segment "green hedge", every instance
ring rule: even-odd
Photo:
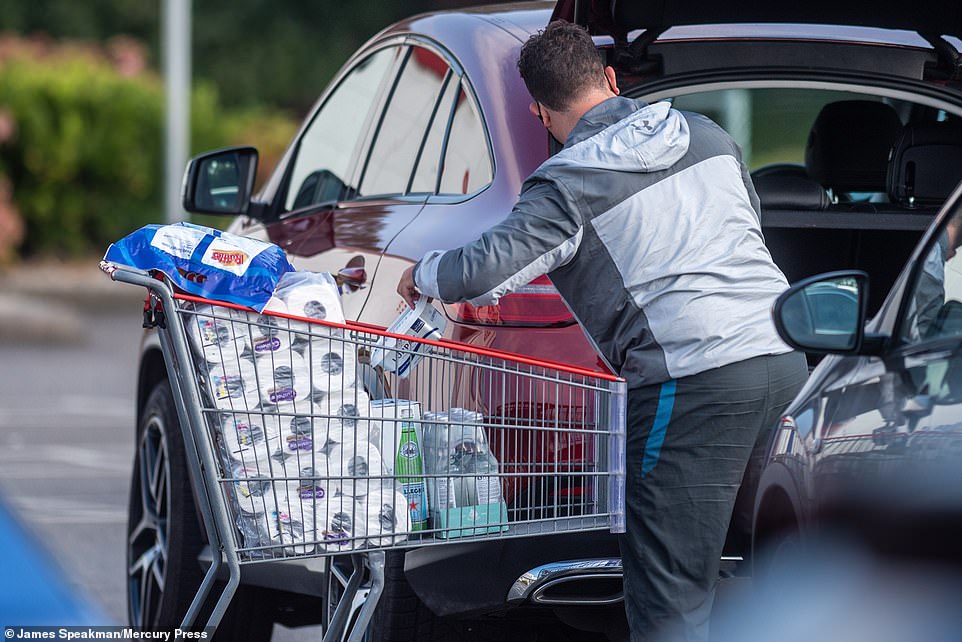
[[[102,252],[108,243],[148,223],[163,222],[162,201],[163,169],[163,83],[155,73],[142,72],[132,77],[121,74],[107,58],[73,50],[58,55],[10,57],[0,61],[0,113],[13,121],[13,134],[0,142],[0,173],[7,176],[13,187],[13,202],[24,221],[26,233],[20,249],[21,256],[42,254],[77,255]],[[261,150],[263,167],[270,170],[295,130],[297,124],[285,115],[260,112],[224,113],[213,88],[201,84],[192,93],[192,148],[194,152],[234,144],[253,144]]]

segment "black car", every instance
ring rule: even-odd
[[[800,350],[828,355],[814,370],[807,385],[781,418],[757,496],[754,530],[755,547],[768,553],[757,566],[765,576],[791,556],[807,553],[827,536],[843,534],[889,556],[960,561],[957,540],[962,533],[962,254],[962,188],[960,184],[914,252],[875,318],[865,324],[870,278],[862,271],[840,271],[808,278],[792,286],[775,304],[774,318],[781,337]]]

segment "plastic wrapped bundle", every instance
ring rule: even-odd
[[[281,277],[273,295],[284,300],[289,314],[314,320],[344,323],[345,319],[341,306],[338,288],[332,276],[328,273],[303,272],[290,272]],[[310,333],[319,338],[330,336],[332,329],[318,324],[301,323],[296,329]]]
[[[280,354],[276,354],[260,358],[255,363],[258,388],[262,404],[269,405],[292,404],[297,411],[310,410],[310,374],[306,363],[300,355],[292,351]]]
[[[327,431],[327,440],[324,447],[326,451],[340,444],[365,444],[371,441],[371,431],[373,427],[370,417],[371,409],[369,398],[363,390],[352,388],[315,396],[315,413],[322,423],[326,423]]]
[[[228,455],[234,460],[243,462],[268,457],[272,448],[276,448],[280,434],[276,418],[255,413],[225,413],[221,419],[219,429],[221,438]]]
[[[370,492],[367,496],[358,501],[365,519],[365,529],[368,542],[373,546],[389,546],[407,538],[411,528],[410,513],[407,501],[404,495],[390,488],[379,488]]]
[[[207,375],[211,395],[216,406],[222,410],[243,411],[256,409],[260,403],[260,396],[258,392],[256,370],[253,362],[245,358],[238,359],[210,365]]]
[[[353,497],[363,497],[373,490],[381,488],[384,474],[381,455],[377,448],[368,442],[356,446],[349,444],[335,446],[331,451],[328,458],[328,465],[332,485],[336,493]]]
[[[278,417],[280,425],[280,437],[284,450],[292,453],[318,451],[322,450],[327,441],[327,421],[317,418],[312,414],[303,413],[299,411],[291,416],[286,414]],[[312,408],[301,403],[297,408]],[[284,410],[286,406],[281,406],[278,410]]]
[[[226,361],[237,361],[247,348],[247,335],[246,326],[242,323],[237,323],[231,319],[243,320],[244,314],[228,308],[215,308],[209,305],[204,304],[195,306],[193,314],[184,314],[187,330],[193,349],[209,363],[222,363]]]
[[[292,501],[295,497],[302,502],[309,503],[327,499],[334,495],[329,477],[327,456],[316,452],[314,459],[303,455],[298,462],[289,462],[288,468],[299,467],[292,471],[291,477],[297,477],[286,482],[287,495]]]
[[[284,501],[280,502],[276,510],[268,515],[267,527],[271,546],[282,545],[284,553],[291,555],[304,555],[314,551],[317,539],[317,528],[315,511],[312,505],[298,500],[285,497]]]
[[[363,544],[365,520],[360,512],[359,507],[351,497],[336,497],[324,502],[317,502],[315,512],[319,537],[318,547],[327,552],[341,552],[358,548]]]
[[[249,515],[265,515],[276,509],[276,495],[274,484],[268,471],[253,463],[246,466],[238,465],[231,470],[232,486],[233,493],[237,501],[240,512]]]
[[[257,316],[250,314],[249,319],[250,323],[249,328],[250,334],[249,343],[254,356],[258,358],[269,357],[273,355],[284,355],[290,351],[292,342],[291,332],[287,329],[288,323],[286,319],[265,314]],[[278,305],[274,304],[272,299],[271,305],[276,309]]]
[[[304,356],[310,365],[312,386],[315,391],[326,392],[343,390],[355,386],[357,379],[357,367],[356,346],[349,342],[326,338],[312,340],[304,349]]]

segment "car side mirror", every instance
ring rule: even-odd
[[[227,215],[245,214],[249,206],[254,184],[258,160],[258,151],[252,147],[236,147],[205,153],[194,158],[187,164],[182,190],[182,203],[185,210],[192,213]]]
[[[861,271],[843,271],[817,275],[794,284],[777,299],[773,309],[774,323],[781,338],[792,347],[806,352],[844,354],[858,354],[862,348],[865,337],[864,326],[866,318],[868,275]]]

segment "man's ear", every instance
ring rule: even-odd
[[[551,116],[548,110],[542,106],[539,107],[538,102],[532,101],[529,105],[529,111],[535,116],[539,118],[546,129],[550,128],[551,124]]]
[[[620,91],[617,84],[616,74],[614,69],[610,66],[605,66],[604,72],[607,78],[609,86],[612,92],[616,95],[620,95]]]

